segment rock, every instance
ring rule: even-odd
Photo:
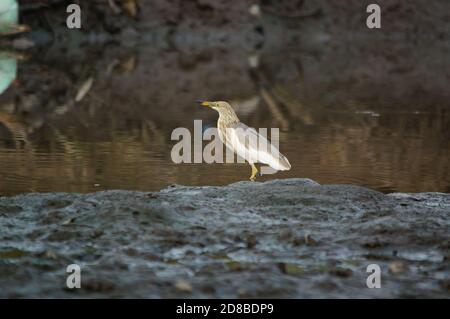
[[[448,279],[440,281],[440,284],[442,288],[450,292],[450,279]]]
[[[256,236],[252,235],[251,235],[247,237],[247,248],[251,249],[252,248],[256,246],[257,242]]]
[[[15,49],[20,50],[26,50],[31,48],[35,46],[35,42],[27,38],[16,38],[18,39],[14,39],[12,44]]]
[[[316,240],[314,238],[313,239],[311,235],[307,234],[304,237],[304,241],[306,245],[313,246],[317,244]]]
[[[192,287],[190,283],[188,281],[184,280],[180,280],[175,283],[175,288],[180,291],[183,292],[192,292]]]
[[[222,187],[212,186],[193,187],[177,185],[153,193],[118,190],[88,194],[66,193],[34,193],[0,199],[0,297],[8,297],[20,291],[21,297],[134,297],[177,298],[188,292],[193,297],[306,298],[347,297],[370,298],[374,297],[393,298],[407,295],[413,297],[449,297],[448,283],[441,279],[450,276],[448,250],[450,239],[450,195],[441,193],[401,194],[383,194],[366,188],[348,185],[321,185],[308,179],[284,179],[265,182],[241,182]],[[74,263],[80,265],[82,270],[82,288],[75,292],[65,289],[66,266]],[[382,271],[383,289],[367,289],[365,282],[368,264],[378,264]],[[195,278],[196,290],[186,278]],[[53,278],[44,283],[41,278]]]
[[[391,273],[396,274],[405,273],[403,272],[407,271],[408,267],[406,263],[402,261],[395,261],[391,263],[390,263],[388,268]]]
[[[335,275],[333,276],[343,277],[347,277],[351,276],[353,272],[349,269],[339,268],[335,268],[330,270],[330,274]]]
[[[261,9],[259,5],[255,4],[254,4],[250,6],[249,11],[250,14],[256,16],[261,16]]]

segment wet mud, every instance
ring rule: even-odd
[[[190,187],[174,185],[159,192],[110,191],[87,194],[64,193],[32,194],[0,198],[0,297],[137,297],[152,298],[185,297],[254,297],[321,298],[326,297],[347,298],[449,297],[450,195],[441,193],[384,194],[365,188],[348,185],[321,185],[309,179],[285,179],[261,183],[241,182],[222,187]],[[65,285],[67,276],[66,267],[74,262],[82,268],[82,289],[69,290]],[[381,266],[381,289],[370,289],[366,287],[367,267],[370,263]]]

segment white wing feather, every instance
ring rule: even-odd
[[[226,129],[226,146],[230,148],[240,156],[250,163],[261,163],[266,164],[277,170],[289,170],[291,166],[287,158],[279,152],[280,151],[263,136],[253,129],[240,122]]]

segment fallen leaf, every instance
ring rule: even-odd
[[[126,13],[130,16],[134,18],[137,16],[138,7],[137,4],[136,0],[122,0],[122,6]]]
[[[73,217],[66,220],[67,221],[62,222],[62,225],[66,225],[70,224],[75,221],[75,217]]]
[[[93,82],[93,78],[91,77],[90,77],[83,83],[78,91],[76,96],[75,99],[76,102],[80,102],[86,95],[90,90],[92,86]]]

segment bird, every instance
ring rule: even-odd
[[[238,155],[246,160],[251,166],[251,173],[250,180],[255,182],[257,174],[261,175],[255,165],[257,163],[266,164],[278,171],[291,170],[291,165],[286,157],[272,144],[263,136],[254,129],[241,122],[230,104],[224,101],[198,101],[201,106],[209,107],[217,111],[219,114],[217,125],[219,138],[225,146]]]

